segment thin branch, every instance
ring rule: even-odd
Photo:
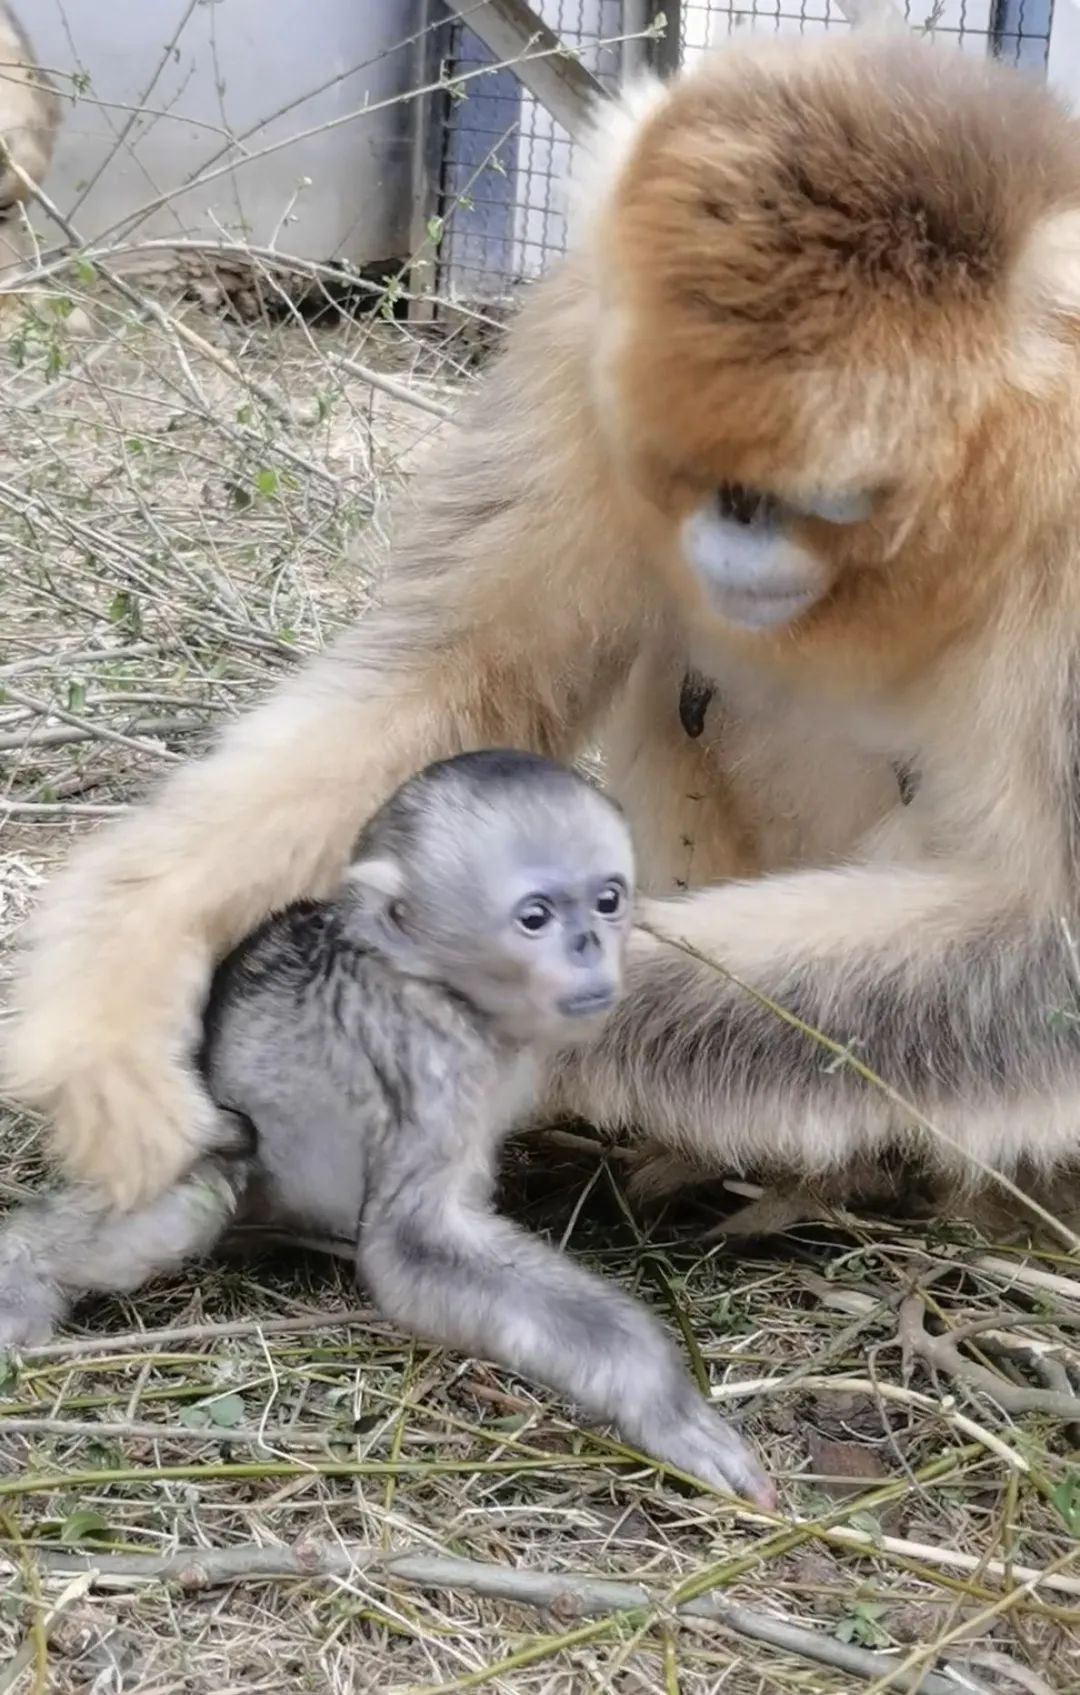
[[[119,662],[138,657],[145,657],[159,652],[155,643],[135,643],[123,647],[95,649],[65,649],[60,646],[46,654],[40,654],[0,666],[0,692],[4,692],[3,683],[6,678],[42,669],[54,670],[58,665],[73,666],[115,661]]]
[[[969,1388],[991,1397],[1004,1411],[1014,1416],[1038,1413],[1070,1423],[1080,1423],[1080,1397],[1069,1394],[1013,1384],[989,1368],[964,1358],[956,1341],[948,1334],[931,1335],[925,1327],[926,1307],[919,1294],[911,1294],[901,1302],[898,1317],[898,1332],[905,1359],[917,1357],[933,1369]]]
[[[1031,1468],[1027,1461],[999,1437],[956,1408],[950,1397],[934,1397],[902,1386],[889,1384],[872,1379],[846,1375],[835,1377],[808,1374],[799,1378],[800,1388],[839,1393],[859,1393],[917,1408],[921,1411],[937,1414],[969,1438],[984,1447],[1015,1470],[1026,1474]],[[750,1395],[761,1395],[789,1389],[788,1376],[736,1380],[711,1389],[711,1398],[715,1401],[726,1401]]]
[[[166,312],[160,303],[143,295],[125,279],[98,260],[96,268],[102,280],[141,315],[155,320],[166,334],[183,342],[264,403],[270,411],[285,422],[295,422],[295,413],[291,404],[273,391],[243,372],[233,359],[199,335],[181,320]],[[87,247],[83,237],[42,188],[13,159],[8,161],[8,167],[29,194],[59,226],[75,248],[82,252]]]
[[[989,1334],[999,1338],[1004,1345],[1029,1351],[1067,1345],[1063,1342],[1039,1342],[1007,1327],[1011,1324],[1021,1326],[1025,1329],[1058,1329],[1064,1326],[1075,1328],[1078,1321],[1073,1315],[1046,1316],[1024,1313],[1006,1313],[998,1312],[980,1316],[954,1325],[948,1334],[955,1345],[976,1336]]]
[[[126,735],[107,726],[92,722],[54,703],[41,701],[5,684],[3,690],[7,702],[25,707],[37,715],[58,718],[64,723],[86,733],[87,738],[113,744],[142,755],[148,754],[172,763],[182,763],[182,757],[161,745]]]
[[[164,1557],[65,1554],[36,1548],[29,1550],[50,1572],[87,1574],[93,1588],[124,1589],[155,1581],[194,1591],[239,1582],[295,1578],[345,1581],[361,1573],[374,1573],[428,1589],[455,1590],[552,1611],[563,1623],[574,1618],[653,1609],[660,1603],[657,1594],[640,1585],[584,1575],[521,1569],[421,1552],[390,1555],[367,1545],[317,1546],[305,1543],[297,1548],[267,1548],[252,1544],[224,1549],[190,1548]],[[734,1604],[713,1595],[696,1598],[676,1608],[674,1617],[711,1621],[744,1637],[869,1681],[889,1678],[895,1667],[887,1656],[847,1644],[789,1620]],[[919,1672],[900,1676],[887,1686],[924,1695],[957,1695],[954,1680],[937,1674]]]
[[[32,1437],[49,1436],[100,1441],[200,1444],[216,1443],[243,1444],[265,1449],[305,1448],[323,1450],[331,1443],[338,1444],[355,1440],[357,1435],[346,1427],[311,1430],[216,1426],[212,1422],[199,1426],[111,1421],[79,1420],[45,1417],[13,1417],[3,1414],[3,1436],[18,1435]]]
[[[38,748],[55,748],[99,739],[97,723],[88,720],[80,726],[61,729],[28,729],[0,733],[0,752],[20,751]],[[148,736],[186,736],[209,730],[211,726],[204,717],[170,715],[136,720],[125,733],[135,737]]]
[[[970,1262],[971,1268],[981,1270],[1003,1279],[1008,1283],[1052,1295],[1058,1299],[1066,1299],[1080,1304],[1080,1280],[996,1255],[981,1255]],[[1066,1322],[1065,1315],[1060,1315],[1060,1322]]]
[[[377,1316],[372,1307],[325,1312],[283,1319],[215,1322],[56,1341],[19,1350],[19,1359],[24,1363],[85,1356],[104,1356],[129,1349],[156,1348],[172,1343],[202,1342],[225,1338],[298,1334],[319,1330],[330,1331],[353,1325],[370,1324]]]
[[[136,123],[147,116],[146,103],[166,67],[171,63],[180,38],[200,0],[188,0],[187,6],[173,31],[171,39],[165,43],[160,58],[143,92],[132,106],[125,122],[114,137],[111,147],[99,162],[93,173],[81,185],[71,210],[74,216],[122,149]]]
[[[1019,1564],[1009,1560],[992,1559],[941,1544],[930,1544],[868,1531],[845,1525],[830,1528],[823,1538],[828,1544],[846,1548],[878,1558],[886,1555],[915,1563],[921,1567],[936,1567],[961,1571],[981,1582],[993,1579],[1009,1583],[1020,1582],[1080,1598],[1080,1578]]]
[[[331,366],[345,371],[400,402],[421,410],[443,421],[453,421],[455,414],[453,410],[384,374],[345,356],[330,352],[325,357]]]
[[[0,798],[0,815],[23,816],[45,820],[61,820],[71,818],[105,818],[117,816],[130,810],[129,806],[123,803],[34,802],[11,799],[5,796]]]

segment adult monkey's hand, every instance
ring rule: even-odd
[[[610,502],[596,495],[605,475],[597,447],[584,446],[566,419],[587,406],[569,361],[559,386],[542,383],[560,342],[584,334],[582,289],[568,268],[542,287],[519,323],[510,354],[485,385],[473,424],[454,434],[426,476],[379,606],[328,655],[314,662],[231,730],[210,757],[171,776],[145,807],[101,832],[53,882],[32,925],[3,1067],[10,1091],[50,1115],[54,1156],[69,1175],[94,1181],[123,1207],[151,1198],[185,1168],[210,1134],[213,1110],[190,1064],[212,962],[273,908],[333,884],[360,825],[391,788],[428,759],[470,747],[501,743],[562,755],[572,752],[626,668],[647,592],[633,579],[635,547]],[[571,486],[582,498],[558,503],[551,491]],[[521,391],[536,397],[523,416]],[[619,560],[598,574],[595,561]]]

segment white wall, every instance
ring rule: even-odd
[[[411,104],[405,103],[359,117],[262,157],[242,157],[414,88],[418,78],[419,53],[400,44],[416,27],[419,9],[411,0],[148,0],[12,0],[42,64],[54,71],[65,100],[65,123],[48,187],[63,209],[75,208],[79,231],[94,238],[205,169],[214,156],[237,167],[171,198],[141,225],[142,234],[214,234],[220,230],[317,260],[340,254],[358,263],[406,254],[411,204]],[[118,146],[133,107],[146,107]],[[165,51],[182,24],[174,51]]]

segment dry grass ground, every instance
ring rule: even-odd
[[[625,1203],[617,1162],[583,1140],[517,1150],[508,1173],[509,1205],[665,1312],[681,1331],[698,1375],[741,1413],[783,1483],[784,1513],[773,1522],[661,1474],[525,1382],[409,1342],[363,1311],[345,1272],[317,1255],[279,1254],[175,1277],[132,1300],[88,1304],[60,1344],[3,1364],[0,1396],[0,1692],[421,1691],[480,1688],[531,1695],[880,1690],[1080,1691],[1080,1462],[1069,1414],[1080,1385],[1080,1261],[1059,1250],[987,1249],[971,1229],[838,1218],[789,1232],[753,1257],[700,1247],[701,1208],[643,1221]],[[173,317],[143,319],[87,275],[74,322],[61,298],[14,322],[0,374],[0,916],[10,942],[50,868],[100,815],[136,797],[169,760],[193,756],[213,731],[361,604],[384,543],[384,506],[439,423],[434,411],[398,401],[339,364],[342,356],[389,373],[422,402],[453,407],[466,375],[453,353],[380,318],[321,329],[295,317],[241,327],[168,296]],[[3,1120],[2,1195],[14,1201],[39,1181],[35,1125],[10,1111]],[[647,1594],[613,1594],[559,1580],[570,1573],[646,1586]],[[783,1647],[759,1640],[778,1620],[796,1628]],[[1006,1413],[976,1374],[981,1366],[1014,1408]],[[955,1347],[925,1340],[967,1327]]]

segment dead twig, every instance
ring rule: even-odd
[[[328,353],[326,357],[329,364],[350,374],[399,402],[423,411],[442,421],[451,422],[456,415],[452,409],[378,371],[340,354]]]
[[[24,749],[61,747],[99,739],[97,723],[86,720],[80,728],[70,727],[63,729],[24,729],[0,733],[0,752],[20,751]],[[198,733],[210,727],[204,717],[173,715],[136,720],[125,733],[133,737],[150,736],[185,736]]]
[[[250,1445],[269,1450],[273,1448],[301,1448],[323,1450],[330,1444],[354,1441],[356,1435],[347,1427],[300,1430],[249,1427],[201,1426],[123,1421],[72,1420],[60,1418],[12,1417],[5,1414],[3,1418],[3,1436],[51,1436],[100,1441],[129,1441],[187,1445],[223,1443]]]
[[[933,1335],[925,1329],[926,1307],[920,1295],[912,1294],[901,1302],[898,1315],[898,1335],[906,1362],[916,1357],[935,1370],[968,1388],[990,1397],[1006,1412],[1014,1416],[1038,1413],[1071,1423],[1080,1422],[1080,1398],[1071,1394],[1013,1384],[997,1373],[963,1356],[954,1338],[948,1333]]]
[[[873,1379],[846,1375],[834,1377],[808,1373],[799,1379],[800,1388],[844,1394],[857,1393],[915,1408],[920,1411],[935,1414],[995,1455],[1017,1472],[1030,1472],[1030,1463],[996,1434],[956,1408],[951,1397],[936,1397],[898,1385],[889,1384]],[[787,1377],[736,1380],[713,1388],[710,1395],[714,1401],[725,1401],[752,1395],[762,1395],[788,1390]]]
[[[155,654],[157,649],[154,643],[131,643],[121,647],[65,649],[61,647],[0,666],[0,680],[38,670],[54,670],[59,666],[76,666],[110,662],[121,663]]]
[[[92,803],[40,802],[15,800],[4,797],[0,799],[0,814],[33,818],[56,820],[72,818],[109,818],[131,810],[125,803]]]
[[[320,1330],[328,1331],[353,1325],[369,1323],[377,1316],[371,1307],[316,1313],[283,1319],[215,1322],[56,1341],[20,1350],[19,1357],[24,1364],[47,1360],[110,1354],[137,1348],[157,1348],[167,1344],[212,1341],[223,1338],[296,1334]]]
[[[231,357],[208,341],[175,316],[166,312],[160,303],[143,295],[121,276],[98,260],[95,266],[102,280],[142,316],[154,320],[171,337],[181,341],[263,402],[272,413],[285,422],[295,422],[295,409],[287,400],[243,371]],[[32,198],[45,210],[78,251],[85,251],[87,243],[70,220],[34,179],[25,172],[14,159],[8,159],[8,167]]]
[[[553,1611],[560,1620],[657,1608],[658,1597],[642,1585],[583,1575],[513,1568],[422,1552],[389,1555],[366,1545],[320,1547],[303,1544],[296,1548],[247,1545],[222,1549],[189,1548],[160,1558],[124,1555],[79,1555],[33,1549],[33,1554],[50,1572],[87,1574],[92,1587],[116,1590],[151,1583],[171,1584],[189,1590],[287,1578],[345,1580],[370,1572],[428,1589],[451,1589]],[[734,1604],[712,1595],[696,1598],[674,1609],[674,1617],[712,1621],[744,1637],[869,1681],[884,1680],[883,1686],[928,1695],[957,1695],[954,1680],[929,1671],[893,1676],[894,1665],[885,1655],[842,1642],[790,1620]]]
[[[86,739],[108,742],[141,755],[148,754],[170,763],[182,763],[182,757],[160,744],[143,740],[112,729],[108,726],[93,722],[52,702],[43,701],[5,684],[3,692],[8,703],[23,706],[33,713],[46,718],[53,717],[70,726],[84,732]]]

